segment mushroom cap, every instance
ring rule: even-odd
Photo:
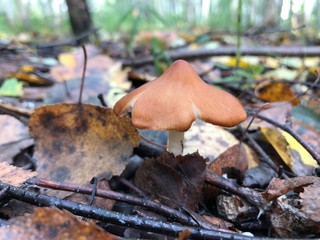
[[[245,120],[247,115],[237,98],[230,94],[205,83],[198,75],[190,64],[183,60],[177,60],[158,78],[141,86],[120,99],[115,105],[113,110],[116,115],[121,116],[125,115],[129,109],[132,109],[132,122],[135,127],[143,129],[186,131],[196,119],[200,119],[206,122],[225,127],[231,127],[236,125]]]

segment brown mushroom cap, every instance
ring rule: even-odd
[[[222,90],[213,87],[205,83],[198,75],[190,64],[183,60],[177,60],[158,78],[136,89],[119,100],[114,107],[115,114],[120,115],[125,115],[128,110],[132,108],[132,122],[134,126],[141,129],[145,129],[185,131],[189,129],[191,125],[196,119],[200,119],[206,122],[226,127],[234,126],[245,120],[247,115],[237,98],[230,94]]]

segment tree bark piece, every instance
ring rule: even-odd
[[[66,1],[68,8],[70,21],[73,33],[76,36],[88,32],[93,28],[93,24],[88,6],[86,0],[66,0]],[[88,41],[88,37],[86,38],[80,40],[87,41]]]

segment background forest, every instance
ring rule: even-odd
[[[94,24],[103,33],[110,33],[120,31],[129,31],[134,28],[145,29],[165,29],[188,30],[197,27],[198,29],[214,31],[228,31],[235,32],[237,28],[237,16],[238,0],[187,0],[175,1],[165,0],[161,1],[153,0],[148,1],[140,0],[87,0]],[[242,0],[242,14],[241,27],[243,31],[251,34],[256,33],[282,31],[292,31],[296,34],[301,34],[304,38],[307,30],[309,38],[315,39],[320,26],[320,0],[264,0],[260,1],[252,0]],[[68,9],[65,0],[26,0],[22,1],[18,0],[0,0],[0,36],[6,36],[23,32],[31,32],[37,35],[60,35],[65,36],[69,34],[70,26],[68,16]],[[134,20],[139,12],[139,20]],[[59,31],[52,31],[52,29],[59,29]]]

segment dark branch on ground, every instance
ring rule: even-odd
[[[176,237],[181,232],[187,228],[190,232],[190,237],[194,239],[226,239],[241,240],[252,239],[254,238],[243,235],[226,232],[211,230],[180,225],[173,223],[169,223],[147,219],[136,216],[127,215],[90,206],[88,206],[74,202],[60,199],[56,197],[50,197],[46,195],[34,193],[2,182],[0,182],[0,191],[3,190],[7,194],[4,194],[6,199],[14,199],[38,206],[55,207],[67,210],[76,215],[94,219],[107,223],[113,224],[115,225],[129,227],[156,233],[164,234]]]

